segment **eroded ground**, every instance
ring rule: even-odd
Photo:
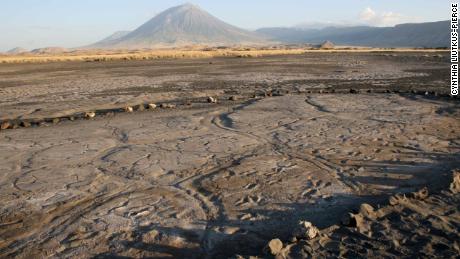
[[[69,63],[0,66],[1,119],[51,117],[108,107],[117,107],[140,102],[173,102],[179,105],[177,109],[146,111],[99,116],[92,120],[64,121],[54,125],[0,131],[0,257],[106,257],[121,256],[132,257],[223,258],[239,254],[258,254],[271,238],[288,239],[299,220],[307,220],[322,228],[335,224],[348,212],[364,202],[375,205],[386,202],[395,193],[414,191],[426,186],[433,191],[446,183],[445,174],[459,167],[460,137],[458,100],[442,97],[388,93],[345,94],[350,89],[397,90],[446,91],[448,75],[442,58],[417,54],[396,57],[377,54],[321,54],[326,56],[307,56],[234,59],[90,63]],[[275,97],[253,98],[258,92],[278,89],[282,93]],[[219,96],[220,104],[205,104],[205,96]],[[307,93],[314,89],[337,90],[334,94]],[[226,101],[229,95],[238,95],[238,101]]]

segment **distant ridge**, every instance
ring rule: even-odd
[[[12,49],[11,49],[6,52],[6,54],[19,54],[24,53],[29,51],[23,48],[17,47]]]
[[[272,40],[287,43],[308,43],[317,44],[329,40],[336,44],[343,45],[381,47],[426,47],[430,48],[445,47],[449,47],[449,35],[450,21],[402,24],[391,27],[374,27],[364,26],[342,27],[329,27],[321,29],[278,28],[263,28],[256,31]]]
[[[176,47],[201,44],[204,45],[213,45],[260,44],[266,42],[263,37],[253,32],[247,31],[228,24],[211,15],[197,6],[189,4],[179,6],[170,8],[156,16],[132,32],[117,33],[101,41],[87,47],[90,48],[144,48],[167,47]]]
[[[47,47],[43,48],[38,48],[31,51],[29,52],[36,54],[52,54],[68,52],[69,50],[65,48],[59,47]]]

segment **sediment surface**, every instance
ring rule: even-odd
[[[286,242],[300,220],[307,220],[322,229],[338,223],[344,215],[366,202],[376,207],[388,204],[388,198],[396,194],[416,191],[424,187],[436,192],[449,180],[449,172],[460,167],[459,99],[441,96],[448,92],[448,55],[416,53],[383,54],[379,53],[321,54],[241,59],[231,58],[85,63],[63,63],[0,65],[0,120],[15,123],[26,120],[44,121],[40,126],[8,128],[0,132],[0,257],[76,257],[80,258],[124,256],[128,257],[225,258],[230,256],[259,254],[270,240],[276,237]],[[120,108],[141,103],[174,104],[176,108],[98,114],[92,119],[64,119],[78,113]],[[217,97],[218,103],[207,103],[207,96]],[[53,124],[45,120],[61,118]]]

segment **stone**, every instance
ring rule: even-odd
[[[298,226],[295,230],[294,232],[294,236],[301,239],[309,239],[309,240],[314,238],[319,234],[319,230],[310,222],[306,221],[300,221]]]
[[[95,117],[96,115],[96,113],[94,112],[86,112],[85,115],[86,118],[90,119]]]
[[[267,248],[268,252],[273,255],[277,255],[281,252],[283,248],[283,244],[281,240],[279,239],[273,239],[268,243]]]
[[[137,106],[136,109],[138,111],[144,111],[145,109],[145,108],[144,104],[141,104]]]
[[[162,108],[169,109],[167,108],[171,109],[177,107],[173,104],[161,104],[160,107]]]
[[[217,103],[217,98],[216,98],[209,96],[207,99],[208,103]]]
[[[347,226],[351,226],[353,215],[352,213],[348,213],[343,216],[342,215],[341,221],[342,225]]]
[[[21,124],[22,127],[27,128],[31,127],[32,125],[30,122],[26,121],[22,121]]]
[[[450,185],[450,191],[454,193],[459,193],[460,191],[460,170],[457,170],[453,172],[453,180],[451,184]]]
[[[364,203],[360,205],[360,214],[367,217],[371,218],[374,217],[375,212],[373,207],[371,205]]]
[[[416,199],[422,200],[426,199],[429,195],[428,187],[427,189],[426,187],[416,192],[414,192],[412,193],[412,197]]]
[[[362,215],[358,214],[348,213],[342,217],[341,223],[345,226],[350,227],[354,227],[358,228],[362,225],[363,221],[363,219]]]
[[[149,103],[151,104],[148,104],[148,108],[153,110],[154,109],[158,108],[157,107],[157,105],[153,103]]]
[[[135,110],[130,106],[128,106],[124,108],[124,111],[130,113],[131,113]]]
[[[12,126],[10,122],[6,121],[2,123],[0,127],[2,131],[3,130],[10,128]]]

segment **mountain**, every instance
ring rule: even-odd
[[[322,29],[330,27],[351,27],[352,25],[348,23],[349,24],[342,24],[330,22],[307,22],[303,23],[300,23],[292,27],[294,28],[306,30],[311,29]]]
[[[259,44],[265,42],[264,38],[255,33],[244,30],[228,24],[211,15],[197,6],[190,4],[183,5],[171,8],[161,13],[150,20],[133,31],[114,39],[110,37],[103,40],[90,46],[92,48],[144,48],[167,47],[174,47],[199,44],[216,46],[221,45],[250,44]]]
[[[5,53],[10,54],[19,54],[24,53],[29,51],[23,48],[17,47],[12,49],[11,49]]]
[[[263,28],[256,31],[272,40],[287,43],[320,43],[329,40],[336,44],[343,45],[365,46],[378,47],[446,47],[450,45],[449,40],[450,21],[441,21],[437,22],[404,24],[397,25],[393,27],[374,27],[364,26],[342,27],[329,27],[321,29],[278,28]]]
[[[122,38],[130,33],[132,31],[118,31],[109,36],[94,44],[97,45],[109,45],[113,43],[116,43],[116,41]]]
[[[31,51],[29,52],[36,54],[54,54],[68,52],[69,50],[65,48],[59,47],[47,47],[43,48],[38,48]]]

